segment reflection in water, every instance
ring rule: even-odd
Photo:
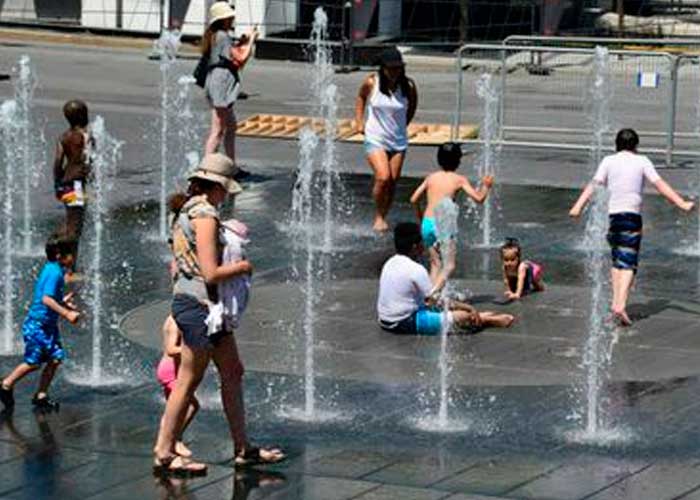
[[[671,379],[659,381],[630,381],[617,384],[612,384],[610,388],[611,398],[613,400],[617,397],[620,403],[630,407],[637,405],[642,398],[659,394],[668,393],[685,386],[691,381],[691,377],[676,377]]]
[[[232,476],[233,482],[231,496],[231,500],[247,500],[252,492],[256,489],[260,488],[265,489],[275,486],[281,486],[285,484],[287,480],[286,476],[280,472],[251,469],[237,469]],[[155,480],[156,488],[158,492],[158,498],[162,500],[182,500],[200,498],[194,491],[190,491],[187,479],[172,477],[160,477]],[[255,498],[261,498],[268,494],[261,492],[261,494],[255,495]],[[209,494],[201,498],[210,498]],[[195,484],[198,486],[201,490],[201,484]]]
[[[51,497],[50,492],[55,490],[60,452],[59,448],[49,423],[49,419],[44,412],[34,412],[39,434],[38,438],[24,434],[15,427],[12,412],[3,411],[0,415],[0,428],[7,431],[20,449],[24,460],[23,466],[22,491],[26,498],[42,498]]]
[[[258,488],[266,488],[274,486],[281,486],[286,483],[286,476],[280,472],[259,470],[255,469],[237,469],[233,477],[234,481],[232,500],[247,500],[251,492]]]
[[[178,499],[183,500],[196,498],[188,489],[188,481],[182,478],[162,476],[155,479],[156,488],[158,492],[158,499],[165,500]]]

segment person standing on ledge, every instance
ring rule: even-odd
[[[374,173],[374,181],[372,194],[376,207],[373,229],[378,232],[386,232],[389,228],[386,218],[393,201],[396,185],[400,177],[408,144],[407,128],[415,114],[418,100],[417,89],[414,81],[406,76],[404,63],[401,53],[395,48],[384,51],[381,56],[379,71],[366,77],[359,90],[355,106],[355,124],[357,133],[364,133],[364,146],[367,160]]]
[[[209,54],[208,72],[204,86],[207,99],[212,109],[211,127],[205,146],[205,154],[216,153],[223,139],[225,154],[235,162],[235,143],[237,124],[234,105],[239,96],[241,86],[239,73],[250,58],[258,35],[257,26],[248,34],[244,34],[237,41],[229,34],[235,17],[234,9],[225,1],[214,2],[209,11],[209,25],[202,38],[202,54]],[[237,180],[243,177],[242,171],[238,171],[236,176]]]
[[[638,268],[638,257],[642,236],[642,218],[641,214],[642,196],[645,180],[651,183],[661,195],[685,212],[689,212],[694,208],[694,203],[683,198],[658,174],[651,161],[646,156],[636,153],[640,138],[633,129],[623,129],[618,132],[616,139],[616,147],[617,153],[603,158],[593,179],[585,188],[569,212],[570,217],[578,218],[592,196],[596,185],[605,185],[609,193],[609,228],[607,239],[611,248],[612,260],[611,277],[613,292],[611,311],[616,320],[623,326],[630,326],[632,322],[626,311],[626,307],[630,289]]]

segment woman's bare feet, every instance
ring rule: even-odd
[[[189,458],[192,456],[192,451],[181,441],[177,441],[175,447],[175,453],[180,456],[182,457]]]

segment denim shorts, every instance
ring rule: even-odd
[[[193,349],[210,349],[216,346],[222,338],[233,333],[224,331],[211,335],[207,335],[207,326],[205,322],[209,312],[208,307],[200,302],[195,298],[189,295],[182,294],[178,294],[173,297],[171,313],[178,327],[182,333],[183,342],[189,347]]]
[[[365,139],[364,144],[364,149],[367,156],[374,152],[378,150],[385,151],[389,157],[390,157],[398,153],[405,153],[405,150],[395,150],[387,149],[385,146],[370,142]]]

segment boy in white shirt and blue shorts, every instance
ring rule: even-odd
[[[638,268],[638,256],[641,243],[643,226],[641,212],[643,188],[645,180],[651,183],[661,195],[685,212],[689,212],[693,209],[694,203],[683,198],[660,176],[649,159],[645,156],[637,153],[639,138],[633,129],[623,129],[618,132],[616,139],[616,153],[603,158],[591,183],[587,185],[568,214],[575,218],[579,216],[593,194],[596,185],[606,186],[609,193],[609,231],[607,237],[611,250],[612,263],[611,278],[613,291],[612,312],[617,321],[624,326],[629,326],[632,322],[626,311],[626,306],[630,289]]]

